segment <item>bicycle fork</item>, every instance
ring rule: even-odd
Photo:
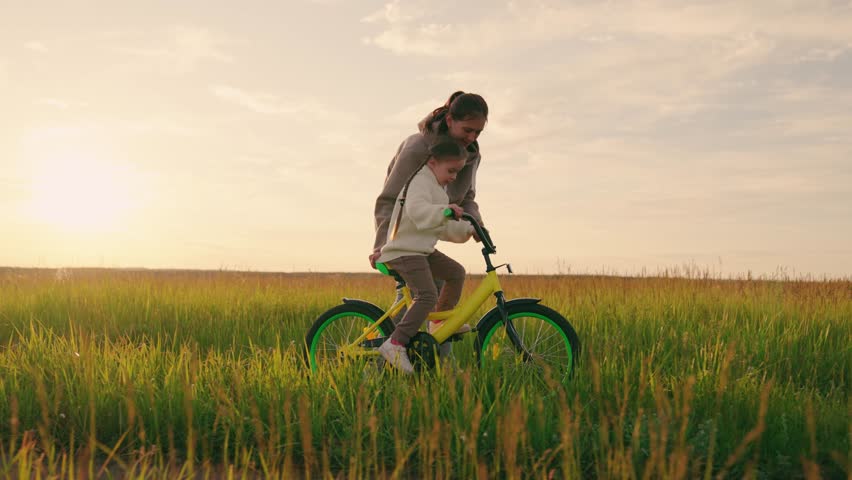
[[[516,350],[522,355],[524,361],[528,362],[532,361],[532,356],[525,347],[512,322],[508,317],[508,312],[505,304],[505,300],[502,291],[497,291],[495,295],[497,299],[497,305],[508,336]]]

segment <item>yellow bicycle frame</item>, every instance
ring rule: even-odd
[[[466,298],[452,310],[429,313],[426,320],[435,321],[443,321],[442,325],[432,335],[439,344],[444,342],[458,330],[488,299],[492,295],[502,290],[496,270],[489,271],[470,297]],[[341,353],[352,356],[369,355],[378,355],[377,350],[360,348],[360,343],[369,338],[375,338],[380,324],[386,319],[395,316],[405,307],[410,307],[412,300],[409,287],[405,285],[402,289],[403,297],[392,305],[382,316],[371,325],[365,328],[363,334],[351,343],[340,348]]]

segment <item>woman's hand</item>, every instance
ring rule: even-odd
[[[449,208],[453,211],[454,215],[453,219],[459,220],[464,213],[464,211],[462,208],[455,204],[449,204],[448,207]]]
[[[380,250],[376,250],[368,256],[370,264],[373,269],[376,269],[376,263],[377,259],[381,256],[381,252]]]
[[[478,234],[474,231],[473,236],[474,240],[477,242],[481,242],[481,239]],[[486,230],[484,226],[484,225],[479,224],[481,225],[480,226],[485,233],[488,234],[487,228]]]

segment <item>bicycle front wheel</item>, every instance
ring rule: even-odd
[[[363,334],[364,330],[376,322],[382,316],[373,310],[357,304],[342,304],[331,309],[322,314],[314,323],[308,332],[305,339],[306,353],[306,361],[312,372],[316,372],[322,365],[339,365],[348,360],[340,352],[341,348],[350,345]],[[385,319],[367,341],[389,336],[393,330],[393,325],[390,319]]]
[[[540,304],[527,303],[515,305],[507,304],[508,318],[517,333],[516,340],[510,336],[499,314],[486,319],[478,329],[478,336],[475,343],[475,350],[481,367],[495,367],[512,372],[525,369],[548,370],[556,378],[561,380],[570,377],[578,360],[581,346],[578,335],[567,319],[554,310]]]

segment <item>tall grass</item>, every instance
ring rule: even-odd
[[[0,274],[0,472],[11,478],[125,476],[144,478],[246,477],[447,478],[845,478],[852,472],[850,379],[852,360],[852,281],[716,279],[707,276],[628,278],[595,276],[503,277],[507,297],[535,296],[570,319],[585,344],[579,370],[569,383],[560,383],[544,372],[519,374],[476,367],[470,341],[455,344],[454,358],[429,374],[406,378],[367,364],[306,374],[300,344],[313,319],[348,295],[387,305],[393,298],[392,281],[378,275],[342,274],[289,275],[228,272],[135,272],[76,270],[59,275],[49,270],[4,270]]]

